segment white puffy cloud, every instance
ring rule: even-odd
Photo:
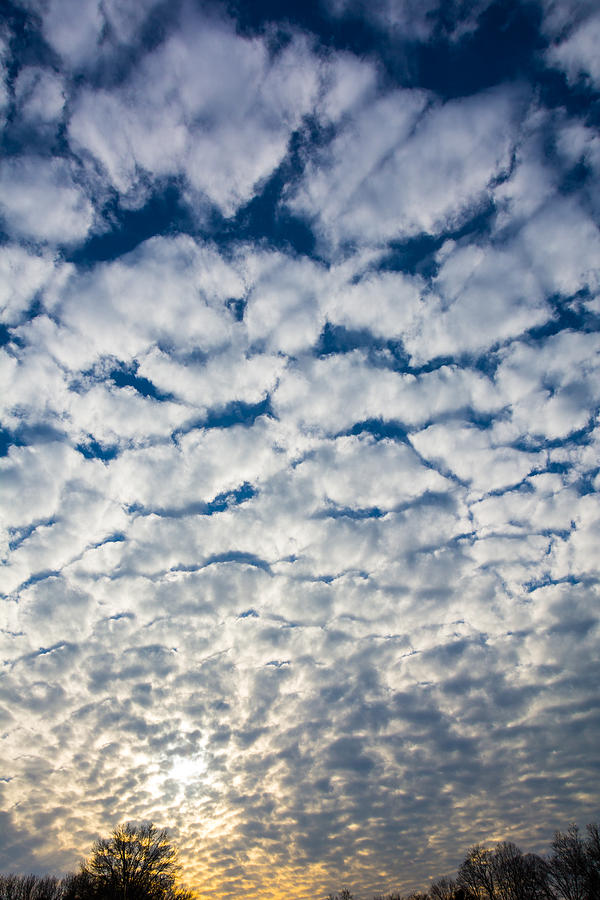
[[[27,122],[48,124],[56,122],[61,116],[65,102],[65,87],[62,77],[51,70],[35,66],[29,66],[22,68],[15,82],[15,98],[19,108],[20,117]]]
[[[600,86],[600,67],[596,50],[598,41],[600,37],[600,15],[596,14],[576,23],[574,27],[570,28],[566,36],[562,36],[550,46],[546,54],[546,58],[550,64],[563,70],[571,83],[576,82],[580,79],[591,82],[594,87]]]
[[[79,2],[72,0],[20,0],[22,5],[35,11],[41,18],[43,36],[69,69],[86,70],[94,67],[102,57],[109,57],[120,44],[128,44],[138,37],[138,33],[147,15],[157,4],[157,0],[86,0]]]
[[[544,473],[530,476],[525,489],[521,488],[499,495],[485,497],[472,506],[472,512],[477,525],[478,534],[485,536],[500,532],[519,536],[531,529],[541,532],[548,530],[557,531],[569,531],[571,527],[573,506],[577,504],[577,495],[575,490],[565,484],[564,477],[551,473]]]
[[[597,334],[587,334],[565,331],[550,338],[542,345],[516,343],[506,350],[496,375],[496,384],[500,392],[510,406],[510,418],[497,424],[496,430],[509,439],[525,434],[553,439],[563,437],[586,426],[592,410],[596,408],[600,399],[597,385],[599,340]]]
[[[365,365],[364,354],[356,351],[342,356],[335,356],[291,366],[281,378],[273,399],[274,410],[282,419],[294,421],[302,429],[322,431],[330,434],[352,428],[356,423],[369,419],[398,420],[411,429],[438,417],[471,408],[487,413],[501,409],[501,400],[489,379],[476,372],[447,366],[421,376],[398,373],[385,368],[375,368]]]
[[[325,309],[328,322],[349,329],[366,329],[372,334],[385,339],[406,338],[414,329],[421,316],[422,309],[430,307],[424,295],[427,289],[422,279],[408,276],[402,273],[391,273],[369,272],[362,279],[349,282],[345,280],[339,287],[328,292]]]
[[[13,325],[18,324],[31,303],[43,288],[50,296],[60,289],[68,272],[68,267],[60,264],[48,254],[34,255],[19,245],[8,244],[0,248],[0,319],[5,323]]]
[[[239,352],[239,346],[232,342],[225,352],[203,361],[179,362],[167,354],[155,348],[144,357],[138,370],[140,375],[147,378],[160,390],[166,393],[170,392],[204,413],[212,408],[226,407],[230,403],[240,402],[252,405],[260,403],[275,387],[279,376],[285,366],[284,358],[267,353],[245,356]]]
[[[215,20],[202,21],[187,9],[182,27],[148,56],[125,84],[113,91],[84,88],[75,103],[68,130],[73,146],[90,152],[101,162],[114,186],[123,193],[135,190],[140,168],[156,176],[184,174],[192,189],[201,193],[229,217],[253,195],[256,185],[273,171],[285,156],[291,132],[298,127],[317,99],[319,62],[302,39],[295,40],[271,60],[265,42],[236,35],[231,25]]]
[[[275,448],[276,434],[266,421],[261,420],[252,429],[239,426],[230,428],[198,429],[181,436],[176,445],[172,443],[145,448],[135,453],[125,453],[110,466],[111,478],[115,478],[115,491],[125,504],[140,504],[151,509],[167,508],[176,513],[203,502],[207,503],[218,495],[234,490],[246,482],[258,485],[273,471],[284,465],[284,458]]]
[[[17,528],[24,527],[37,520],[50,519],[56,515],[67,474],[79,464],[80,456],[61,442],[51,442],[43,445],[24,447],[11,447],[8,456],[0,458],[0,464],[7,503],[5,518],[5,527]]]
[[[389,240],[406,238],[421,232],[435,233],[461,221],[470,209],[483,201],[491,181],[509,162],[518,116],[519,96],[511,91],[498,91],[438,104],[421,91],[398,90],[364,107],[336,137],[318,160],[308,166],[305,179],[290,202],[291,208],[309,217],[322,235],[334,244],[367,240],[376,243]]]
[[[454,246],[453,242],[447,242],[438,255],[441,264],[433,285],[434,294],[421,303],[405,338],[405,345],[417,363],[435,356],[477,353],[526,331],[547,321],[551,313],[545,299],[546,294],[531,268],[516,249],[496,249],[477,245]]]
[[[87,234],[93,222],[93,208],[85,192],[76,181],[66,160],[59,158],[49,159],[31,156],[4,159],[0,166],[0,184],[2,188],[0,211],[6,229],[13,235],[43,242],[66,244],[83,240]]]
[[[142,355],[155,344],[204,351],[226,344],[234,331],[234,321],[224,301],[243,292],[243,281],[235,266],[225,261],[209,246],[198,245],[191,237],[180,236],[172,238],[152,238],[128,255],[70,279],[64,290],[51,302],[51,310],[59,316],[62,327],[46,339],[59,359],[73,368],[89,368],[100,357],[107,356],[126,361]],[[182,331],[187,336],[183,343],[178,339]]]
[[[390,440],[376,441],[369,437],[351,437],[345,436],[316,450],[294,470],[294,480],[299,480],[303,486],[300,490],[306,496],[313,492],[324,507],[357,508],[377,507],[386,510],[428,492],[447,491],[451,485],[432,469],[423,466],[414,452],[407,446]]]
[[[320,313],[321,292],[325,291],[328,279],[326,274],[321,267],[308,260],[292,260],[281,254],[269,254],[251,261],[250,270],[252,279],[245,319],[249,340],[253,342],[265,342],[270,349],[292,355],[315,344],[325,322],[324,314]]]
[[[377,84],[377,71],[374,65],[349,53],[338,53],[327,60],[327,64],[324,68],[322,94],[317,110],[324,119],[336,124],[356,111],[368,100],[375,99]]]
[[[43,29],[45,37],[54,49],[72,66],[78,67],[95,57],[100,45],[103,20],[100,4],[93,0],[87,0],[80,4],[67,0],[67,4],[52,0],[43,12]]]
[[[526,452],[496,444],[488,431],[472,427],[451,427],[434,424],[411,436],[411,442],[420,454],[441,466],[442,470],[456,476],[480,494],[517,484],[534,470],[542,466],[544,461],[543,453],[535,452]]]
[[[585,288],[598,289],[600,270],[595,260],[600,249],[600,236],[595,222],[581,207],[576,200],[557,198],[545,206],[525,226],[520,236],[525,252],[529,254],[532,267],[548,293],[555,291],[569,295]]]

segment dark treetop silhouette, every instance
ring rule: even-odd
[[[178,884],[179,866],[177,850],[170,841],[166,830],[159,830],[151,823],[145,823],[138,826],[126,823],[115,828],[109,838],[100,839],[94,844],[90,858],[82,865],[80,872],[65,879],[64,900],[83,900],[90,897],[109,900],[192,900],[192,893]]]

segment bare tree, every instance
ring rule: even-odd
[[[88,871],[84,868],[76,873],[70,873],[62,880],[62,896],[61,900],[94,900],[97,894],[96,883],[94,879]]]
[[[82,874],[89,877],[97,895],[117,900],[189,900],[190,894],[177,887],[177,877],[179,873],[178,855],[165,830],[159,831],[151,822],[137,826],[127,823],[114,828],[110,838],[98,840],[95,844],[90,858],[83,868]]]
[[[547,878],[547,869],[542,859],[534,854],[525,854],[514,844],[510,842],[499,842],[493,853],[493,862],[495,881],[495,895],[501,900],[543,900],[548,897]]]
[[[481,843],[469,848],[464,860],[459,869],[457,877],[458,886],[464,889],[468,896],[480,900],[495,900],[496,877],[493,862],[493,851],[486,849]]]
[[[429,889],[429,897],[433,900],[455,900],[458,887],[457,883],[454,878],[442,877],[433,882]]]
[[[11,874],[9,875],[0,875],[0,900],[62,900],[62,884],[57,878],[52,876],[20,875]]]
[[[589,889],[590,897],[596,900],[600,897],[600,826],[596,823],[586,825],[587,835],[585,845],[588,862],[589,871],[588,875],[589,879]]]
[[[62,883],[57,877],[46,875],[38,879],[33,900],[61,900],[62,896]]]
[[[590,866],[586,851],[586,847],[576,824],[572,824],[566,832],[556,832],[552,844],[552,851],[547,861],[549,882],[554,895],[563,900],[588,900],[588,888],[590,880]]]

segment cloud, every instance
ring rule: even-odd
[[[41,16],[43,37],[71,70],[88,70],[97,65],[102,56],[109,56],[119,44],[129,44],[136,38],[148,14],[157,4],[157,0],[142,0],[138,3],[131,0],[109,0],[101,3],[96,0],[85,0],[81,3],[55,0],[45,3],[40,0],[22,0],[22,5]]]
[[[68,133],[74,147],[92,153],[103,166],[112,184],[124,195],[137,190],[142,171],[154,176],[184,175],[191,190],[215,205],[227,217],[252,197],[259,182],[269,176],[285,156],[290,135],[312,109],[317,97],[319,62],[311,55],[307,42],[299,37],[271,58],[264,41],[237,36],[229,24],[218,19],[201,20],[186,9],[182,27],[148,56],[123,85],[113,91],[84,88],[75,102]]]
[[[405,340],[406,348],[417,362],[438,356],[455,356],[465,353],[477,353],[542,324],[550,318],[551,312],[545,300],[545,292],[527,263],[513,248],[508,249],[474,245],[462,246],[447,242],[437,255],[440,265],[437,275],[433,281],[433,294],[420,306]]]
[[[574,27],[569,28],[566,37],[560,36],[549,48],[546,54],[547,61],[555,67],[562,69],[566,74],[569,82],[575,82],[579,80],[589,83],[596,88],[600,83],[600,69],[595,51],[596,42],[600,33],[600,16],[592,14],[579,23],[576,19]]]
[[[323,92],[317,109],[324,119],[336,124],[362,106],[367,100],[374,99],[377,91],[377,71],[374,65],[349,53],[340,52],[328,58],[323,73]]]
[[[511,420],[514,425],[514,435],[528,433],[534,441],[536,435],[552,439],[564,437],[587,426],[591,409],[595,409],[598,403],[596,387],[598,340],[596,334],[588,334],[563,332],[552,337],[542,346],[516,343],[507,351],[497,373],[497,384],[511,406]],[[512,430],[510,426],[499,425],[499,430]]]
[[[7,244],[0,249],[0,271],[2,275],[0,290],[1,317],[3,322],[10,325],[20,325],[25,314],[43,288],[51,297],[53,292],[59,289],[68,271],[68,267],[60,264],[48,254],[36,255],[17,245]]]
[[[26,122],[47,124],[54,123],[61,117],[65,102],[65,92],[63,80],[60,76],[50,70],[34,66],[22,68],[15,83],[15,98],[20,110],[20,115]]]
[[[289,365],[273,398],[274,411],[282,418],[295,420],[302,431],[321,431],[329,435],[349,429],[365,420],[398,421],[411,429],[439,416],[471,408],[489,412],[500,408],[500,402],[493,385],[486,377],[474,371],[444,366],[419,378],[412,374],[406,374],[367,365],[363,352],[355,352]]]
[[[363,16],[372,23],[386,31],[396,32],[402,36],[404,40],[417,39],[426,40],[430,37],[436,13],[439,5],[437,0],[428,0],[423,4],[416,4],[408,0],[401,0],[397,2],[393,0],[384,0],[371,4],[365,4],[358,0],[329,0],[322,5],[334,16]]]
[[[0,125],[3,127],[5,123],[5,118],[9,103],[9,95],[7,81],[6,61],[8,55],[6,42],[3,35],[0,35]]]
[[[334,245],[361,240],[375,243],[412,236],[420,232],[437,233],[465,220],[474,208],[487,203],[486,192],[492,180],[508,165],[519,105],[518,94],[504,90],[438,104],[421,91],[399,90],[381,98],[376,104],[368,104],[334,139],[317,161],[308,165],[305,179],[290,200],[291,209],[309,217],[323,237]]]
[[[69,244],[83,240],[93,223],[93,209],[85,192],[75,179],[67,161],[60,158],[49,159],[26,156],[15,158],[5,158],[0,167],[0,182],[3,194],[0,209],[6,227],[13,236],[55,244]]]
[[[494,445],[493,438],[487,431],[473,428],[442,426],[435,424],[412,436],[412,443],[423,456],[442,465],[443,469],[455,475],[462,481],[471,485],[475,491],[492,491],[517,484],[533,471],[543,465],[543,457],[537,453],[529,453],[502,446]]]
[[[200,246],[189,236],[180,235],[172,238],[154,237],[131,254],[74,277],[51,306],[53,313],[59,316],[62,327],[55,332],[54,352],[68,364],[84,369],[92,367],[97,359],[107,356],[126,362],[142,355],[156,344],[184,349],[177,336],[185,329],[188,350],[206,351],[226,344],[234,334],[235,322],[224,301],[243,292],[243,282],[236,268],[223,259],[209,246]]]

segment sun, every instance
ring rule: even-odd
[[[157,800],[176,789],[178,794],[206,778],[207,766],[204,754],[199,752],[189,755],[176,754],[160,762],[146,779],[146,787]]]
[[[202,755],[190,756],[175,756],[171,759],[168,776],[181,784],[191,783],[206,772],[206,766]]]

